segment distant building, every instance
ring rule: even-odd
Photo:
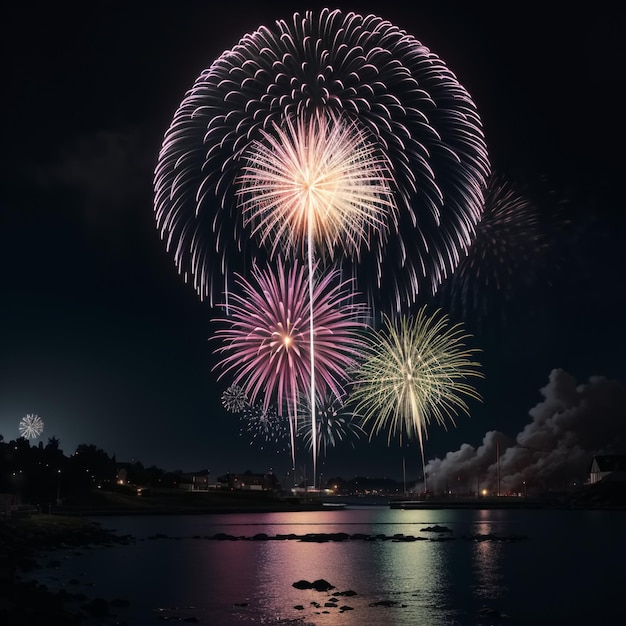
[[[203,473],[190,474],[186,474],[181,477],[181,482],[180,487],[189,491],[204,491],[215,490],[218,486],[215,482],[211,482],[211,478],[209,472],[201,472]]]
[[[259,474],[254,474],[250,472],[240,474],[235,474],[229,473],[217,478],[218,483],[224,488],[231,490],[274,491],[280,489],[280,485],[277,479],[273,473]]]
[[[603,480],[620,481],[626,481],[626,455],[598,455],[593,458],[591,466],[589,484],[594,484]]]
[[[131,471],[132,465],[131,463],[116,463],[116,483],[119,485],[127,485],[129,482],[129,475]]]

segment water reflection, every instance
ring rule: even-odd
[[[90,590],[102,598],[129,598],[132,606],[119,616],[129,624],[156,623],[155,607],[177,609],[165,617],[198,618],[200,624],[219,626],[235,624],[314,624],[318,626],[396,626],[491,623],[478,615],[482,606],[493,607],[511,615],[508,624],[549,623],[581,623],[584,615],[591,624],[608,620],[610,608],[621,601],[624,583],[623,556],[626,546],[622,512],[518,511],[400,511],[381,508],[374,510],[352,510],[309,513],[133,519],[103,520],[106,526],[141,537],[158,532],[165,536],[156,540],[140,539],[136,544],[68,554],[60,570],[44,570],[36,574],[48,585],[53,577],[65,586],[72,577],[95,584]],[[322,543],[292,539],[251,539],[255,534],[279,535],[340,532],[370,534],[373,540],[329,541]],[[295,589],[295,581],[325,579],[336,588],[327,592]],[[494,537],[528,534],[528,542],[495,541]],[[220,532],[248,538],[229,541],[210,538]],[[448,527],[453,533],[423,532],[434,525]],[[412,541],[391,540],[395,533],[414,536]],[[580,572],[602,572],[605,576],[587,577]],[[357,594],[336,596],[333,603],[333,592],[350,592]],[[491,537],[480,542],[476,536]]]
[[[457,583],[466,595],[471,579],[470,559],[466,559],[465,573],[455,557],[459,550],[459,544],[438,533],[421,533],[427,525],[413,514],[402,519],[391,519],[388,511],[368,511],[366,516],[331,513],[330,518],[314,519],[305,530],[317,533],[328,532],[363,533],[372,536],[372,541],[359,540],[318,542],[288,540],[255,542],[254,562],[245,566],[255,570],[250,605],[240,612],[240,619],[245,614],[252,620],[251,606],[257,607],[260,620],[301,620],[317,624],[342,624],[347,626],[369,624],[385,625],[428,623],[454,624],[460,613],[458,596],[450,598],[450,588]],[[320,579],[328,581],[335,588],[327,592],[295,589],[293,583],[302,580],[312,582]],[[301,520],[299,515],[280,516],[281,529],[291,532]],[[392,540],[396,533],[401,533],[405,540]]]

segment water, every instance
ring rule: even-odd
[[[495,510],[394,510],[381,506],[310,512],[138,517],[128,516],[97,519],[105,527],[137,537],[135,544],[64,553],[61,567],[44,569],[37,574],[40,581],[108,599],[127,598],[131,606],[114,610],[118,618],[132,626],[139,626],[191,619],[205,625],[274,624],[374,626],[497,624],[577,624],[611,622],[625,595],[626,511]],[[391,536],[400,534],[428,540],[401,541],[386,539],[313,542],[290,539],[261,541],[208,539],[218,533],[249,538],[262,532],[270,536],[342,533]],[[295,581],[324,579],[336,587],[327,592],[292,587]],[[452,532],[423,532],[436,524]],[[477,534],[485,536],[482,541],[468,539]],[[331,595],[351,591],[357,595]]]

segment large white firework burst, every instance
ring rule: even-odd
[[[358,256],[363,248],[367,248],[374,233],[385,241],[390,225],[395,232],[397,225],[397,211],[391,188],[392,179],[388,160],[354,123],[348,123],[335,115],[319,114],[309,121],[287,118],[283,127],[274,126],[271,132],[261,131],[262,139],[254,143],[246,154],[246,164],[238,181],[238,197],[245,224],[274,257],[277,251],[306,250],[309,236],[313,248],[322,259],[326,254],[332,259],[338,249],[348,256]]]
[[[22,438],[29,439],[34,439],[38,437],[42,434],[44,427],[44,422],[38,415],[32,414],[28,414],[19,422],[19,431]]]
[[[377,162],[388,190],[364,190],[370,206],[365,216],[340,218],[330,230],[316,235],[328,252],[339,240],[361,250],[356,264],[348,258],[349,269],[357,274],[357,288],[383,309],[395,309],[414,303],[419,293],[433,293],[444,278],[450,275],[471,243],[483,206],[483,194],[490,167],[481,121],[471,96],[441,59],[411,35],[382,18],[325,9],[318,13],[308,12],[249,33],[201,73],[181,103],[164,138],[154,177],[156,223],[181,275],[192,282],[202,298],[213,300],[230,289],[234,273],[245,273],[261,255],[270,255],[275,241],[268,235],[278,224],[270,219],[268,207],[285,194],[263,188],[262,220],[251,219],[253,209],[241,187],[261,191],[249,167],[261,165],[262,178],[282,160],[288,173],[294,163],[310,163],[313,155],[329,157],[330,137],[341,136],[340,154],[353,147],[355,153]],[[322,150],[286,154],[308,134]],[[354,176],[341,176],[340,206],[345,208]],[[263,160],[271,146],[276,149],[276,161]],[[367,178],[362,162],[355,167]]]

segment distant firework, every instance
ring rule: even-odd
[[[549,285],[555,269],[555,257],[550,254],[554,228],[566,224],[559,203],[548,199],[548,194],[537,185],[531,186],[515,183],[500,176],[493,176],[490,181],[486,195],[483,215],[468,253],[460,262],[455,272],[442,286],[437,297],[439,303],[455,315],[459,315],[466,319],[489,320],[493,322],[504,316],[505,308],[501,300],[511,302],[517,299],[524,302],[524,316],[530,312],[528,297],[530,290],[542,285]]]
[[[460,324],[450,326],[447,317],[437,314],[430,316],[423,307],[414,318],[402,317],[399,321],[385,320],[385,329],[371,334],[362,364],[355,374],[352,398],[356,413],[363,417],[363,427],[369,427],[370,437],[380,432],[386,431],[389,444],[394,436],[418,439],[424,463],[424,442],[428,435],[427,429],[432,419],[445,427],[447,420],[453,424],[457,410],[470,413],[464,397],[479,399],[479,395],[467,380],[473,377],[482,377],[478,363],[472,359],[477,350],[466,348],[464,341],[469,338]]]
[[[245,410],[241,418],[242,422],[241,434],[247,436],[251,439],[250,443],[260,445],[261,448],[269,447],[273,447],[278,451],[288,449],[290,440],[289,421],[286,416],[279,416],[275,406],[271,406],[264,408],[262,403],[258,403],[253,406],[248,406]]]
[[[316,410],[317,427],[316,432],[318,443],[317,447],[322,457],[326,456],[329,449],[341,444],[347,444],[354,447],[356,441],[366,434],[354,418],[353,414],[345,408],[343,399],[338,400],[327,396],[323,401],[319,401]],[[305,420],[300,426],[299,433],[308,449],[312,449],[312,433],[311,424]],[[302,407],[301,412],[306,413],[306,407]]]
[[[222,394],[221,398],[224,408],[228,411],[234,413],[243,413],[249,406],[248,399],[242,387],[235,385],[230,385]]]
[[[29,439],[34,439],[38,437],[42,434],[44,427],[44,423],[38,415],[28,414],[19,422],[19,431],[22,438]]]
[[[443,61],[411,35],[379,17],[323,9],[320,13],[306,12],[248,34],[201,73],[181,103],[163,139],[154,178],[156,223],[180,273],[212,304],[220,294],[230,292],[235,272],[242,273],[260,258],[271,257],[282,237],[273,237],[278,230],[295,246],[294,233],[305,233],[296,225],[298,209],[290,194],[299,176],[322,191],[319,203],[332,204],[333,226],[315,231],[316,252],[336,256],[357,279],[357,286],[374,305],[393,310],[414,303],[418,293],[434,293],[442,280],[451,273],[470,244],[484,204],[483,196],[490,166],[480,118],[472,98]],[[275,220],[275,213],[295,208],[284,224]],[[338,197],[329,202],[329,179],[337,182]],[[310,136],[315,147],[310,154],[303,149]],[[356,218],[354,212],[365,202],[367,211]],[[260,207],[251,200],[250,193],[260,198]],[[366,180],[377,183],[368,190]]]

